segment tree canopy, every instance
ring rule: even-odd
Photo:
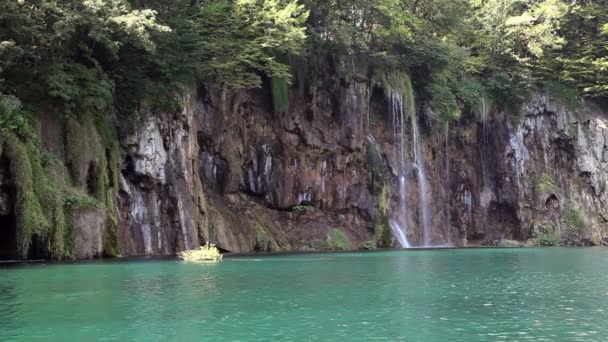
[[[551,85],[587,97],[608,96],[608,0],[264,0],[8,0],[0,3],[0,93],[15,96],[25,102],[32,101],[59,106],[68,114],[83,111],[105,112],[117,108],[128,113],[142,103],[160,106],[170,105],[176,91],[200,81],[233,88],[260,87],[264,76],[290,80],[291,71],[284,56],[299,55],[309,59],[314,54],[323,53],[365,60],[371,67],[385,72],[398,71],[410,74],[418,92],[427,100],[429,112],[443,119],[456,119],[463,107],[475,108],[483,96],[498,103],[516,101],[531,87]]]

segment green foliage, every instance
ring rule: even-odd
[[[375,242],[378,247],[383,247],[387,248],[392,246],[393,241],[393,237],[392,232],[390,228],[389,221],[389,203],[390,199],[389,194],[389,189],[387,183],[383,183],[380,193],[378,197],[378,216],[376,219],[374,230]]]
[[[48,170],[55,161],[47,156],[38,146],[35,142],[23,142],[11,134],[7,140],[7,155],[10,161],[11,175],[13,176],[16,187],[16,195],[15,212],[17,216],[17,241],[19,254],[25,259],[28,254],[32,235],[37,234],[45,243],[45,249],[49,256],[55,259],[69,258],[71,244],[67,219],[64,190],[50,174]]]
[[[280,250],[280,249],[276,241],[260,223],[256,222],[254,226],[255,230],[255,250],[260,251],[276,251]]]
[[[144,102],[162,108],[175,107],[175,93],[203,78],[233,88],[261,86],[260,73],[289,80],[290,74],[288,66],[275,60],[278,53],[298,53],[305,38],[305,23],[308,13],[296,0],[213,0],[196,2],[177,0],[170,3],[154,0],[141,4],[124,0],[29,0],[25,1],[5,1],[0,4],[0,40],[0,79],[5,80],[0,86],[0,90],[9,90],[24,99],[62,107],[66,113],[75,114],[82,112],[108,112],[116,106],[127,115]]]
[[[271,87],[274,109],[274,113],[286,113],[289,108],[288,83],[284,78],[278,77],[271,77]]]
[[[66,190],[65,199],[65,205],[70,209],[84,209],[95,208],[99,206],[98,201],[91,197],[85,194],[84,194],[72,189]]]
[[[410,76],[407,73],[398,71],[393,71],[382,77],[386,90],[390,93],[395,92],[401,95],[403,99],[404,103],[404,109],[407,115],[415,116],[416,112],[416,108],[414,90]]]
[[[549,224],[544,224],[546,225],[541,226],[539,230],[535,234],[534,241],[537,246],[549,247],[553,246],[557,246],[561,243],[561,238],[556,231],[555,227]]]
[[[538,181],[538,185],[537,186],[539,191],[543,192],[548,192],[553,191],[558,188],[558,187],[553,179],[549,174],[545,173],[543,173]]]
[[[309,30],[312,44],[316,46],[322,46],[333,52],[346,55],[355,54],[382,54],[384,49],[393,45],[405,43],[410,36],[414,18],[409,12],[404,10],[404,4],[399,0],[374,0],[370,1],[364,0],[340,1],[308,0],[304,2],[310,10]]]
[[[544,87],[546,87],[552,97],[558,100],[562,101],[568,110],[573,111],[579,108],[582,104],[581,99],[581,95],[576,89],[565,85],[559,82],[553,81],[548,81],[544,82]]]
[[[529,88],[539,81],[559,82],[575,89],[582,94],[594,96],[605,95],[608,88],[605,58],[607,50],[608,37],[602,33],[601,28],[608,20],[607,1],[570,2],[562,0],[527,0],[523,1],[497,0],[482,1],[472,0],[474,10],[471,22],[476,34],[470,36],[465,42],[472,47],[473,71],[488,80],[492,90],[508,95],[512,100],[521,96],[521,91]]]
[[[223,0],[215,0],[202,3],[199,7],[199,12],[194,18],[194,30],[201,40],[201,70],[203,77],[233,88],[260,87],[261,81],[258,72],[261,71],[270,76],[286,80],[290,78],[289,67],[276,61],[275,53],[297,53],[306,36],[304,24],[309,14],[296,0],[239,0],[235,1]]]
[[[18,125],[7,124],[15,121],[3,120],[0,128],[6,139],[6,152],[11,170],[11,175],[16,186],[16,194],[15,213],[17,217],[18,247],[19,253],[23,259],[27,257],[32,237],[35,233],[44,243],[43,249],[51,259],[66,259],[71,257],[72,246],[70,227],[71,214],[73,210],[82,208],[105,207],[108,213],[107,218],[108,227],[104,239],[104,246],[112,247],[115,253],[105,253],[109,255],[116,255],[117,240],[116,235],[117,222],[113,199],[118,186],[118,143],[116,133],[103,122],[103,116],[99,124],[93,124],[90,116],[88,125],[76,127],[75,131],[66,131],[66,141],[90,144],[98,134],[95,126],[105,128],[101,141],[106,146],[104,154],[103,148],[72,150],[73,157],[95,157],[100,165],[95,171],[97,175],[95,184],[81,184],[75,188],[65,185],[63,163],[44,149],[32,125],[31,112],[18,105],[8,106],[3,104],[1,118],[23,118]],[[84,191],[91,191],[90,196]],[[88,170],[85,166],[85,177]]]
[[[369,191],[376,195],[379,194],[382,188],[387,181],[387,172],[379,145],[377,143],[374,139],[368,139],[366,145],[365,158],[368,181]]]
[[[351,244],[349,239],[347,235],[341,230],[337,228],[333,228],[328,231],[327,237],[328,249],[333,250],[351,250]]]
[[[315,208],[313,206],[301,205],[297,205],[293,207],[292,210],[293,211],[298,214],[303,214],[308,213],[314,211]]]
[[[452,89],[450,85],[450,75],[447,73],[434,73],[429,85],[428,84],[427,90],[430,96],[430,104],[432,112],[434,113],[440,122],[446,122],[455,121],[459,119],[461,115],[461,110],[458,104],[455,92]]]
[[[558,234],[554,233],[544,233],[540,232],[536,234],[535,239],[535,243],[537,246],[548,247],[557,246],[560,244],[561,240],[560,236]]]
[[[16,97],[3,95],[0,92],[0,132],[4,135],[12,134],[25,139],[33,135],[33,132],[31,128],[31,117],[29,112],[23,109],[20,101]]]
[[[1,75],[5,78],[7,86],[22,94],[46,98],[50,102],[64,105],[66,111],[74,112],[84,109],[93,111],[107,109],[112,105],[112,92],[115,81],[111,79],[110,72],[113,64],[119,62],[122,46],[127,45],[135,46],[144,53],[153,54],[154,46],[150,33],[168,31],[168,27],[156,23],[156,12],[148,9],[133,9],[123,0],[60,1],[48,0],[35,0],[33,1],[7,1],[0,3],[0,26],[7,29],[0,31],[0,41],[3,48],[0,51],[0,59],[6,60],[0,68]]]
[[[218,248],[213,244],[206,243],[205,245],[201,246],[197,249],[184,251],[178,254],[179,258],[180,258],[187,262],[218,262],[222,260],[223,256],[220,252]]]
[[[368,240],[361,243],[360,242],[359,249],[362,250],[373,250],[377,249],[376,242],[372,240]]]
[[[584,234],[586,230],[586,225],[583,216],[582,212],[578,209],[573,207],[570,207],[565,210],[563,219],[563,223],[567,226],[570,232],[573,233]]]

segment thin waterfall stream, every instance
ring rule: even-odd
[[[389,222],[390,227],[393,233],[403,248],[410,248],[411,245],[407,235],[410,233],[408,221],[408,213],[407,194],[408,190],[407,183],[408,163],[406,158],[405,127],[405,113],[403,101],[403,97],[397,92],[393,91],[390,95],[391,112],[393,121],[393,133],[398,165],[398,175],[399,199],[396,212],[394,212]]]
[[[418,121],[414,115],[411,118],[413,133],[413,142],[415,169],[417,172],[419,193],[420,211],[420,222],[422,234],[422,246],[427,247],[431,245],[432,235],[431,219],[430,198],[431,195],[425,168],[424,158],[422,150],[422,143],[419,131],[419,126]]]
[[[393,124],[393,136],[398,167],[397,173],[398,181],[398,201],[396,210],[392,214],[389,223],[394,235],[403,248],[418,247],[428,247],[432,245],[433,235],[431,217],[431,192],[426,173],[423,150],[423,141],[421,136],[418,122],[414,113],[406,113],[406,107],[402,95],[393,90],[390,94],[391,113]],[[411,171],[416,173],[418,185],[417,193],[419,208],[419,238],[416,244],[409,239],[414,235],[409,223],[409,215],[408,194],[411,189],[409,177]],[[406,142],[406,121],[409,117],[413,134],[413,163],[408,157]]]
[[[447,123],[445,127],[445,149],[444,153],[445,161],[444,160],[445,174],[445,226],[446,232],[450,232],[451,218],[451,200],[450,198],[451,194],[450,171],[450,162],[449,155],[450,157],[449,148],[449,123]]]

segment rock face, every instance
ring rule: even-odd
[[[102,256],[103,250],[103,243],[102,238],[105,227],[105,212],[99,209],[80,209],[73,212],[71,227],[71,232],[73,244],[73,248],[72,253],[74,258],[81,259],[89,259]]]
[[[395,98],[374,81],[358,76],[332,77],[340,67],[326,65],[314,81],[296,79],[289,91],[289,109],[275,114],[269,86],[257,90],[228,92],[204,85],[181,97],[181,111],[156,113],[142,108],[140,125],[132,129],[120,128],[120,172],[111,200],[113,210],[78,210],[71,213],[73,257],[88,258],[101,256],[107,237],[108,214],[115,211],[118,252],[123,255],[168,255],[212,241],[225,251],[240,252],[312,249],[325,241],[331,228],[342,229],[354,246],[373,239],[380,247],[398,246],[402,239],[412,246],[439,246],[492,245],[506,239],[523,241],[541,234],[558,234],[567,245],[607,244],[608,238],[608,116],[605,105],[588,103],[573,112],[542,91],[531,95],[516,118],[485,107],[481,116],[465,113],[460,121],[440,128],[419,105],[416,113],[395,111]],[[99,136],[94,132],[84,133],[90,141],[70,150],[56,128],[40,136],[50,150],[61,154],[75,185],[93,197],[96,191],[90,188],[102,166]],[[0,258],[14,258],[15,218],[11,204],[16,196],[8,166],[11,162],[3,152],[4,141],[0,143]],[[73,126],[73,132],[88,132],[86,127]],[[91,151],[82,157],[77,150]]]
[[[206,226],[206,219],[204,215],[205,199],[199,175],[197,134],[198,128],[196,105],[196,97],[185,96],[182,100],[183,110],[172,115],[163,115],[164,122],[151,115],[132,133],[125,135],[123,140],[124,156],[119,179],[119,190],[117,196],[118,238],[120,253],[128,255],[162,255],[199,246],[199,235]]]
[[[608,120],[606,111],[591,103],[574,112],[568,110],[557,100],[553,99],[547,94],[537,93],[530,96],[522,108],[521,116],[514,121],[498,113],[475,127],[460,125],[454,133],[463,137],[452,150],[452,172],[456,177],[452,184],[452,227],[458,227],[459,238],[485,243],[506,239],[525,240],[540,232],[554,232],[562,237],[566,243],[581,244],[605,244],[608,225],[605,217],[606,200],[605,196],[606,180],[606,148],[605,139]]]
[[[184,99],[183,111],[166,120],[168,114],[149,116],[163,119],[150,119],[125,138],[126,153],[121,174],[118,205],[120,250],[125,254],[168,254],[209,241],[228,251],[236,252],[305,249],[326,238],[329,229],[338,227],[345,231],[354,243],[373,239],[377,200],[369,188],[365,156],[366,137],[367,85],[353,80],[347,87],[318,94],[314,100],[294,94],[289,113],[273,113],[270,95],[260,91],[226,93],[203,88],[198,89]]]
[[[469,115],[450,127],[440,129],[426,123],[424,116],[406,118],[403,131],[408,186],[404,193],[399,190],[399,160],[395,147],[398,143],[389,101],[365,80],[349,79],[336,84],[305,91],[296,87],[290,89],[290,108],[284,113],[273,113],[271,95],[262,90],[230,93],[200,88],[188,97],[183,111],[169,122],[148,122],[132,137],[122,174],[120,195],[121,245],[123,252],[134,254],[170,253],[208,241],[232,252],[307,249],[324,240],[330,228],[343,229],[355,245],[366,240],[375,240],[383,246],[399,245],[384,231],[400,205],[406,204],[407,235],[414,245],[423,245],[423,235],[434,245],[494,244],[504,239],[525,240],[547,230],[561,235],[566,243],[601,244],[607,235],[605,135],[608,119],[603,111],[589,105],[573,113],[545,94],[536,93],[524,104],[520,118],[514,119],[495,111],[480,119]],[[427,214],[423,210],[423,189],[428,203]]]

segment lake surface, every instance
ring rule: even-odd
[[[12,341],[175,340],[184,341],[345,341],[382,340],[428,341],[563,340],[608,341],[608,249],[598,248],[576,249],[548,248],[544,249],[484,249],[392,251],[388,252],[229,258],[218,264],[191,264],[170,260],[130,261],[75,264],[55,264],[0,268],[0,341]]]

